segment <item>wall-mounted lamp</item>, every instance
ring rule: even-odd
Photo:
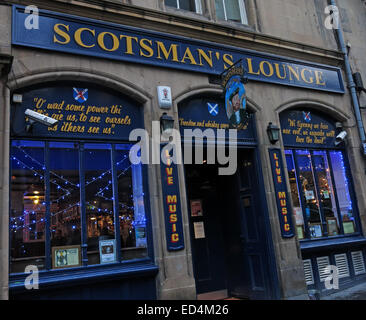
[[[164,112],[160,118],[160,122],[161,134],[166,135],[170,135],[174,126],[174,119],[170,116],[165,113]]]
[[[279,140],[279,136],[280,130],[278,126],[272,124],[272,122],[270,122],[267,127],[267,132],[269,139],[272,144],[274,144]]]

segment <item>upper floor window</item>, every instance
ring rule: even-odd
[[[165,0],[165,5],[179,9],[181,9],[198,13],[202,14],[201,0]]]
[[[216,15],[219,20],[223,20],[236,22],[244,24],[248,24],[248,20],[244,0],[215,0]]]

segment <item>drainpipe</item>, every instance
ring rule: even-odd
[[[354,81],[350,64],[349,60],[348,51],[345,43],[341,26],[340,17],[338,23],[338,27],[339,28],[335,29],[337,34],[338,44],[344,56],[345,71],[347,79],[347,84],[351,94],[352,103],[353,105],[357,123],[358,128],[360,137],[362,143],[361,147],[362,149],[363,155],[366,155],[366,151],[365,146],[366,142],[364,126],[363,125],[357,93],[356,86]],[[336,6],[335,0],[330,0],[330,4],[333,6]]]

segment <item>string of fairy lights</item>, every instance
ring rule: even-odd
[[[57,190],[64,192],[61,196],[51,202],[56,204],[73,194],[73,190],[79,192],[80,184],[69,180],[63,176],[58,174],[55,172],[50,170],[49,172],[51,177],[57,177],[54,179],[50,179],[50,183],[56,186]],[[37,223],[45,222],[44,218],[30,220],[24,218],[31,214],[36,215],[37,211],[25,210],[23,212],[23,216],[13,217],[11,219],[11,230],[15,232],[20,229],[32,231]],[[45,176],[38,171],[36,167],[46,170],[45,166],[39,161],[26,152],[21,146],[13,146],[15,147],[24,154],[24,158],[31,160],[35,165],[29,165],[15,156],[12,156],[12,160],[16,162],[18,166],[22,166],[23,168],[31,171],[33,175],[39,177],[39,179],[45,181]],[[112,180],[108,180],[105,186],[101,187],[92,197],[99,197],[107,201],[113,201],[114,197],[108,197],[104,194],[110,190],[112,185]],[[71,204],[64,209],[56,212],[51,212],[51,218],[55,216],[61,215],[65,220],[64,213],[70,212],[70,215],[73,214],[73,207],[80,207],[80,202]],[[93,177],[85,182],[85,187],[104,179],[106,175],[111,174],[111,169],[102,172],[99,176]],[[104,214],[113,215],[113,210],[99,208],[90,202],[86,201],[85,203],[89,209]],[[130,164],[117,175],[117,179],[126,174],[132,166],[132,164]],[[134,206],[129,206],[121,202],[118,203],[120,207],[127,210],[133,210]],[[145,223],[147,219],[143,218],[138,221],[132,221],[132,226]],[[120,166],[128,158],[125,154],[122,159],[116,163],[116,167]],[[121,220],[133,220],[130,214],[127,216],[120,216]],[[66,187],[76,188],[71,190],[58,183],[57,179],[61,180]],[[73,224],[72,229],[77,228]],[[129,197],[133,198],[133,194]],[[41,205],[45,205],[44,201]]]
[[[347,203],[347,207],[341,210],[341,216],[350,215],[349,218],[352,219],[352,201],[350,197],[349,188],[349,183],[348,178],[346,172],[346,168],[344,159],[343,155],[341,151],[330,151],[329,154],[331,159],[333,170],[333,174],[336,175],[336,172],[340,172],[342,176],[335,180],[335,188],[339,189],[338,192],[338,196],[344,196],[343,203]],[[296,150],[298,162],[302,157],[302,164],[299,163],[299,168],[300,172],[308,171],[312,171],[311,154],[309,150]],[[321,157],[321,162],[315,165],[315,170],[321,170],[325,171],[328,178],[323,178],[324,183],[328,179],[331,179],[328,176],[330,171],[327,164],[326,151],[316,151],[313,156],[317,156]],[[294,156],[291,150],[286,150],[286,154]],[[337,180],[342,182],[343,186],[337,185]],[[328,183],[325,183],[326,187],[329,187]],[[293,168],[292,171],[294,172],[297,171]],[[303,177],[300,173],[300,178],[304,178]],[[339,192],[342,188],[343,192]],[[328,193],[332,193],[330,189]],[[290,164],[290,167],[293,167],[293,165]]]

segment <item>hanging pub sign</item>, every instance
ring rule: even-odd
[[[310,109],[303,109],[299,110],[288,110],[281,113],[280,119],[283,142],[285,146],[300,147],[333,148],[337,147],[335,144],[336,138],[336,126],[334,121]]]
[[[225,95],[225,107],[227,116],[229,120],[229,129],[242,129],[247,126],[248,122],[252,115],[248,113],[247,109],[246,100],[246,93],[244,83],[246,80],[244,77],[244,69],[242,64],[238,65],[235,64],[222,74],[222,85],[224,89]],[[242,61],[238,62],[242,63]]]
[[[291,209],[287,189],[284,171],[283,166],[282,158],[280,149],[269,149],[269,153],[272,170],[273,179],[274,183],[276,199],[277,208],[278,212],[281,231],[282,238],[290,238],[294,236],[293,224],[292,222]]]
[[[129,134],[132,129],[143,127],[141,108],[127,98],[114,91],[104,90],[96,87],[81,83],[67,83],[63,84],[55,84],[22,92],[23,96],[22,103],[14,105],[14,111],[12,115],[12,132],[13,136],[77,138],[106,139],[110,140],[117,139],[129,140]],[[56,125],[49,127],[36,121],[31,125],[25,113],[27,109],[31,110],[59,121]]]
[[[179,184],[177,166],[172,160],[171,156],[168,150],[162,153],[163,160],[161,163],[161,170],[162,186],[164,206],[165,225],[167,248],[168,251],[176,251],[184,249],[184,244],[183,229],[181,209],[180,199]],[[161,150],[163,151],[165,145],[161,144]]]
[[[222,129],[226,130],[224,138],[229,139],[228,129],[235,129],[237,134],[237,140],[246,143],[255,143],[256,139],[255,135],[254,114],[247,110],[247,106],[246,93],[244,85],[244,69],[242,65],[239,66],[235,65],[222,74],[222,86],[224,90],[225,100],[223,101],[211,98],[199,98],[191,100],[186,104],[179,107],[179,123],[182,136],[187,137],[184,129],[189,129],[193,130],[197,128],[204,130],[209,129],[214,129],[215,133]]]
[[[268,54],[221,45],[212,42],[192,40],[188,38],[120,25],[107,22],[42,10],[39,10],[39,29],[25,29],[25,22],[29,16],[22,6],[13,6],[12,44],[41,49],[98,57],[98,58],[118,60],[169,68],[219,75],[233,65],[235,61],[242,60],[250,80],[331,92],[344,93],[344,85],[340,68],[311,63]]]

